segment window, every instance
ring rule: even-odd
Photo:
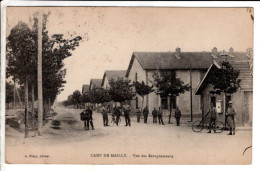
[[[137,81],[138,77],[138,73],[135,73],[135,81]]]
[[[228,106],[228,105],[231,100],[231,95],[226,95],[226,106]]]
[[[167,97],[161,97],[161,105],[162,109],[168,109],[168,104]]]
[[[211,104],[212,102],[215,108],[216,106],[216,97],[215,96],[211,96]]]
[[[136,97],[136,110],[139,106],[138,105],[138,97]]]

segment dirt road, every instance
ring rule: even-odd
[[[248,150],[243,157],[243,152],[245,148],[252,145],[251,140],[252,136],[251,131],[239,130],[235,136],[228,136],[226,131],[220,134],[207,134],[207,129],[200,133],[194,133],[190,127],[183,126],[179,127],[167,124],[166,125],[152,124],[152,119],[149,118],[148,124],[141,123],[137,123],[135,117],[131,118],[132,127],[124,127],[124,118],[122,117],[122,122],[120,126],[114,126],[104,127],[102,117],[100,113],[93,113],[95,130],[84,130],[84,126],[79,116],[80,110],[64,108],[65,107],[56,107],[55,110],[58,114],[53,119],[57,120],[61,122],[61,129],[52,129],[50,124],[45,125],[43,137],[32,137],[24,139],[22,133],[11,133],[15,130],[9,129],[8,135],[15,135],[6,137],[6,161],[9,163],[68,163],[72,164],[76,163],[80,164],[93,163],[107,164],[118,163],[141,163],[172,164],[176,163],[195,164],[202,164],[207,163],[216,164],[220,163],[225,164],[236,164],[234,163],[247,164],[251,162],[251,149]]]

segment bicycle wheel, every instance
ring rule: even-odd
[[[192,130],[195,132],[201,132],[204,127],[204,124],[203,126],[202,121],[195,121],[192,125]]]
[[[216,121],[216,133],[220,133],[223,132],[224,128],[224,124],[222,122],[218,121]]]

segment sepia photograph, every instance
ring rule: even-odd
[[[112,7],[104,6],[60,7],[6,6],[5,63],[5,102],[5,147],[5,163],[10,164],[116,164],[197,165],[252,165],[253,89],[253,67],[254,9],[250,7],[236,8],[140,7]]]

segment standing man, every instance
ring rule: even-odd
[[[236,111],[234,107],[233,106],[232,101],[230,101],[229,104],[227,111],[227,124],[230,130],[230,133],[227,135],[232,135],[232,131],[233,131],[233,135],[235,135],[235,119]]]
[[[152,112],[153,119],[153,123],[157,123],[157,111],[155,107],[154,110]]]
[[[89,106],[86,110],[87,125],[87,130],[89,130],[89,122],[91,124],[92,130],[94,130],[93,119],[92,114],[93,116],[93,112],[91,108],[90,110]]]
[[[213,124],[213,129],[215,134],[216,132],[216,125],[217,113],[216,109],[213,104],[214,103],[211,103],[211,107],[209,111],[210,120],[209,125],[209,132],[207,133],[211,133],[212,126]]]
[[[177,105],[175,112],[175,115],[174,115],[176,119],[177,126],[180,126],[180,124],[181,112],[178,107]]]
[[[87,110],[83,110],[80,114],[80,118],[83,122],[84,120],[84,129],[86,129],[87,125],[86,120],[87,122],[87,117],[86,119],[87,113],[86,115]]]
[[[158,116],[159,124],[165,125],[163,121],[163,113],[161,107],[159,107]]]
[[[114,111],[116,118],[116,125],[118,126],[121,114],[121,113],[120,109],[116,106],[114,107]]]
[[[126,125],[124,126],[131,126],[131,122],[129,114],[130,112],[130,106],[126,105],[123,109],[125,118]]]
[[[138,124],[140,122],[141,112],[139,107],[137,107],[136,111],[137,119]]]
[[[149,115],[149,110],[147,106],[143,109],[144,121],[144,123],[147,123],[148,113]]]
[[[103,118],[103,123],[104,127],[107,126],[108,126],[108,113],[107,108],[103,106],[101,109],[101,111]]]

